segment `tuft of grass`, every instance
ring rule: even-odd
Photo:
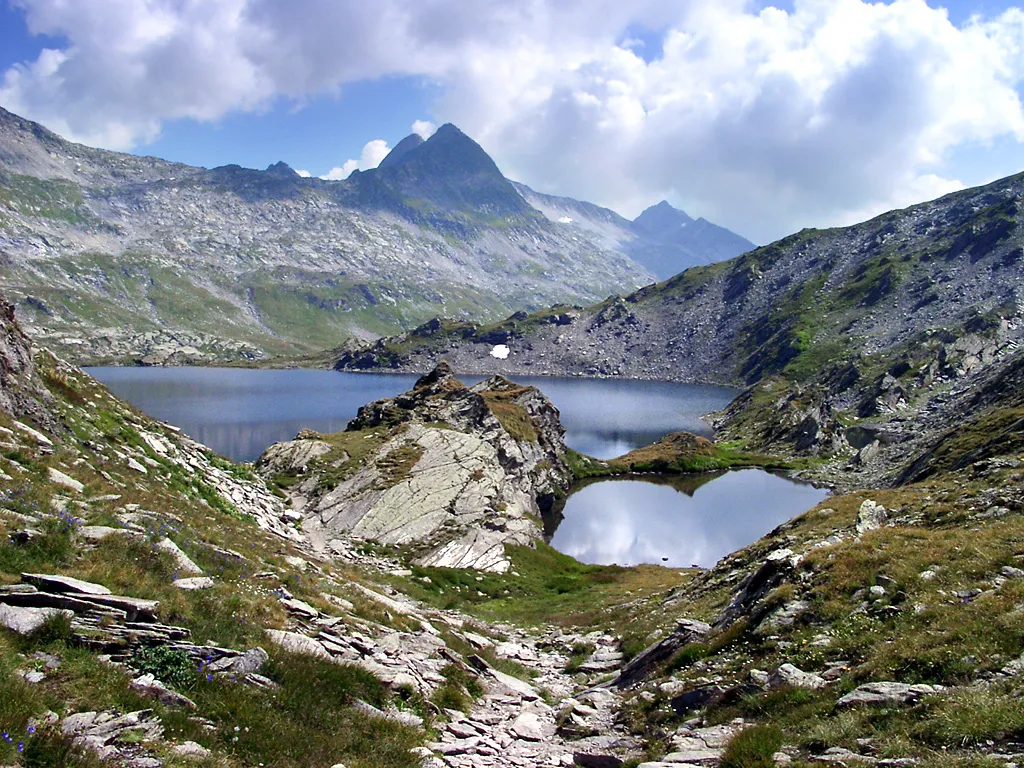
[[[679,649],[672,657],[669,661],[665,669],[665,674],[670,674],[676,671],[690,666],[696,662],[707,657],[711,652],[711,648],[707,644],[701,643],[690,643]]]
[[[186,691],[195,687],[198,679],[197,668],[189,655],[186,651],[165,646],[144,646],[136,649],[132,656],[131,665],[142,674],[153,674],[158,680],[180,691]]]
[[[528,412],[513,401],[529,388],[515,388],[499,390],[487,390],[480,393],[487,406],[508,434],[514,439],[521,442],[538,442],[538,436],[535,426]]]
[[[594,652],[596,647],[593,643],[587,642],[578,642],[573,644],[570,650],[570,657],[564,670],[569,673],[577,672],[580,668]]]
[[[441,670],[440,674],[445,678],[445,682],[437,689],[431,698],[431,702],[441,710],[450,709],[465,712],[469,712],[474,700],[483,695],[484,690],[477,678],[469,673],[464,666],[454,663],[450,663]]]
[[[990,688],[969,689],[965,688],[954,692],[950,695],[934,701],[923,721],[918,727],[920,735],[924,741],[940,748],[968,747],[988,741],[999,741],[1010,738],[1019,739],[1024,733],[1024,702],[1007,692]]]
[[[721,768],[774,768],[773,754],[779,750],[782,745],[782,733],[778,728],[770,725],[756,725],[742,730],[733,737],[725,748],[720,764]]]
[[[393,449],[385,456],[377,460],[376,465],[377,469],[380,474],[379,486],[384,489],[391,488],[407,478],[423,454],[423,447],[414,443],[406,443]]]
[[[367,717],[351,706],[356,698],[381,708],[389,707],[390,697],[383,685],[371,674],[357,667],[306,656],[275,652],[262,671],[282,687],[274,693],[268,693],[227,681],[216,680],[201,686],[189,695],[214,723],[216,732],[199,739],[210,746],[233,753],[243,764],[256,765],[260,763],[288,768],[317,768],[338,763],[369,768],[385,767],[414,768],[419,760],[408,751],[419,742],[419,731],[387,720]]]

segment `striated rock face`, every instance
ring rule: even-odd
[[[48,398],[36,377],[32,359],[32,352],[29,340],[22,331],[15,319],[13,306],[0,295],[0,409],[17,417],[29,415],[45,422],[43,404]]]
[[[506,543],[528,545],[542,535],[536,521],[570,485],[572,475],[565,462],[565,446],[558,411],[540,391],[496,376],[469,389],[456,379],[447,364],[443,363],[418,381],[413,390],[393,398],[376,401],[361,408],[341,437],[374,441],[377,446],[352,467],[350,450],[334,450],[331,438],[305,433],[293,441],[271,446],[259,460],[257,467],[267,478],[289,470],[300,478],[292,485],[293,501],[304,518],[306,530],[314,541],[322,543],[343,534],[388,544],[423,546],[420,564],[504,572],[510,565],[503,550]],[[352,452],[361,447],[357,441],[349,445]]]

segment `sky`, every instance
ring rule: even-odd
[[[375,166],[402,137],[451,121],[482,145],[506,175],[540,191],[596,202],[632,217],[661,198],[763,244],[803,228],[850,224],[889,210],[1024,170],[1024,9],[1001,0],[896,0],[872,3],[859,0],[485,0],[38,0],[0,0],[0,105],[78,142],[210,167],[231,163],[260,168],[282,160],[304,173],[336,179]]]

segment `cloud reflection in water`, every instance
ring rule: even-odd
[[[727,472],[696,488],[692,495],[668,485],[634,480],[610,480],[591,484],[570,496],[563,511],[564,517],[550,542],[555,548],[583,562],[628,565],[651,563],[680,567],[696,564],[707,568],[725,555],[751,543],[780,524],[809,509],[827,496],[825,491],[756,469]]]

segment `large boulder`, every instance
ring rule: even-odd
[[[343,533],[387,544],[413,545],[422,551],[421,564],[502,572],[511,565],[504,551],[505,544],[529,545],[543,534],[536,522],[570,486],[573,475],[565,460],[564,432],[557,409],[534,387],[522,387],[497,375],[469,389],[458,380],[443,362],[405,393],[362,406],[345,432],[377,441],[364,455],[341,435],[333,439],[310,434],[268,449],[256,466],[268,477],[283,469],[298,473],[292,498],[313,540],[329,540]],[[342,451],[334,450],[333,445],[349,445]]]

